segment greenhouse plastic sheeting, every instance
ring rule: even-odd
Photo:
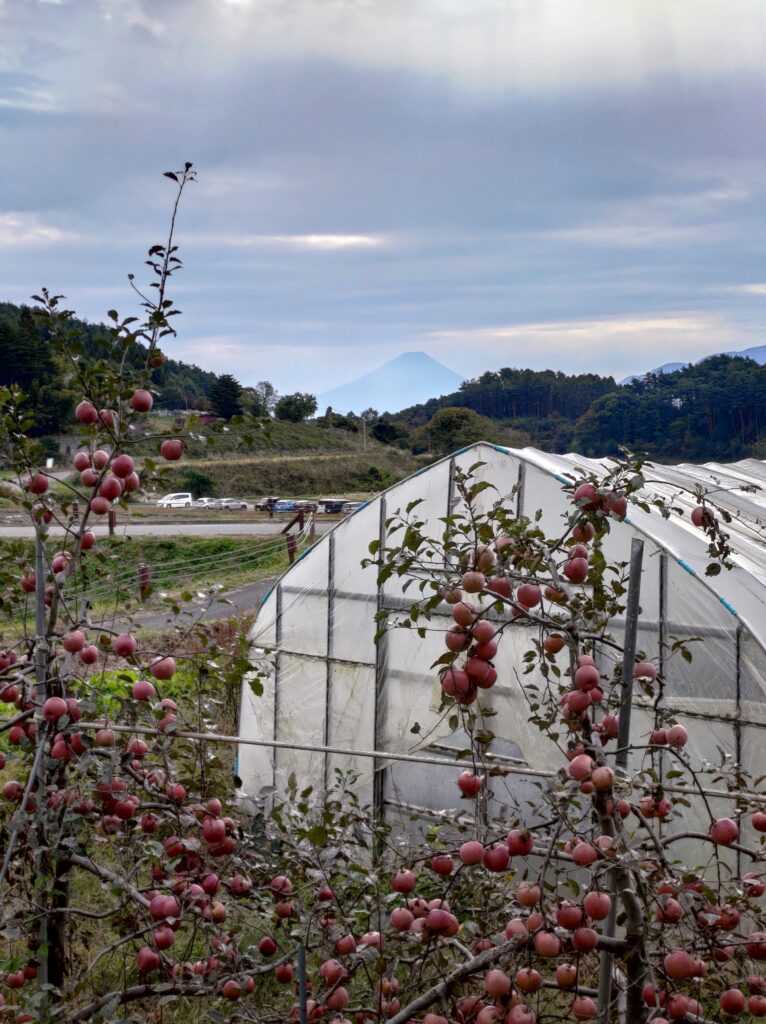
[[[562,530],[572,503],[564,488],[588,474],[604,475],[612,462],[478,443],[428,467],[377,496],[319,540],[277,583],[265,600],[250,635],[255,659],[261,669],[262,696],[255,696],[247,682],[243,686],[239,731],[240,738],[311,748],[302,750],[240,744],[237,767],[244,792],[254,796],[265,787],[283,787],[290,772],[315,784],[332,782],[337,770],[355,772],[360,789],[405,819],[410,808],[461,812],[454,775],[466,737],[452,736],[446,715],[437,713],[439,694],[433,662],[443,651],[442,631],[451,623],[449,606],[440,606],[423,638],[416,630],[390,629],[376,645],[377,614],[394,616],[416,597],[396,576],[379,587],[375,568],[361,566],[388,520],[414,502],[427,536],[440,537],[444,518],[459,505],[454,471],[482,463],[475,475],[493,484],[478,497],[485,508],[501,497],[512,512],[532,515],[541,508],[543,530],[553,535]],[[687,515],[648,513],[631,504],[627,520],[613,524],[604,546],[608,560],[628,563],[633,538],[644,540],[638,649],[660,664],[664,682],[661,700],[676,719],[690,726],[690,753],[715,762],[723,750],[757,775],[766,736],[766,550],[761,533],[766,516],[766,466],[755,459],[729,465],[645,466],[645,498],[663,497]],[[561,768],[561,753],[531,722],[522,658],[532,634],[520,621],[505,633],[496,660],[499,681],[491,691],[480,691],[478,707],[493,707],[491,753],[515,772],[492,781],[489,815],[530,800],[544,774]],[[734,568],[707,578],[707,538],[688,521],[700,485],[733,515],[728,531]],[[652,704],[638,687],[634,696],[633,739],[647,735]],[[379,754],[442,757],[451,766],[396,762]],[[615,652],[602,643],[594,651],[602,671],[614,668]],[[685,824],[705,824],[704,808],[694,805]],[[671,647],[676,639],[687,639],[691,663]],[[618,639],[625,624],[611,624]],[[359,756],[319,748],[359,751]]]

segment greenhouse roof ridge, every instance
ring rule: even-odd
[[[632,504],[625,522],[664,551],[687,573],[705,587],[731,615],[746,624],[761,646],[766,650],[766,461],[746,459],[730,464],[707,463],[700,465],[685,463],[674,467],[646,461],[644,468],[646,497],[659,497],[684,511],[683,515],[673,512],[666,519],[657,511],[646,512]],[[494,452],[545,473],[567,489],[591,473],[602,478],[617,462],[611,457],[589,458],[577,453],[553,454],[533,447],[515,448],[484,441],[478,441],[442,457],[385,489],[338,523],[302,556],[301,561],[310,557],[331,536],[344,531],[344,526],[382,497],[392,509],[391,500],[410,480],[428,478],[437,468],[474,454],[476,463],[486,461],[481,454]],[[690,523],[689,512],[698,503],[693,489],[698,485],[713,490],[715,503],[726,509],[734,519],[723,527],[729,533],[733,566],[715,576],[705,575],[710,559],[706,535]],[[527,495],[527,505],[531,508],[535,503],[534,496]],[[272,595],[271,590],[263,599],[262,607]],[[281,578],[290,577],[293,566]]]

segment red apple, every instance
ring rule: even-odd
[[[461,845],[458,852],[461,861],[468,866],[478,864],[482,862],[484,855],[484,847],[479,841],[468,841]]]
[[[158,660],[150,665],[150,671],[156,680],[170,680],[176,671],[176,665],[175,661],[171,656]]]
[[[153,397],[151,393],[144,389],[136,389],[130,399],[130,406],[134,411],[143,413],[150,411],[153,405]]]
[[[490,871],[500,873],[505,871],[508,867],[510,856],[507,845],[498,843],[485,850],[483,858],[484,866]]]
[[[457,782],[458,786],[463,794],[469,797],[476,797],[482,789],[484,777],[477,775],[470,771],[463,771],[459,777]]]
[[[112,648],[118,656],[126,658],[134,654],[137,645],[134,637],[130,634],[121,634],[112,640]]]
[[[596,1017],[597,1013],[597,1006],[593,999],[587,996],[578,996],[572,1001],[571,1008],[573,1016],[578,1020],[590,1020]]]
[[[543,647],[546,653],[555,654],[562,650],[565,644],[565,638],[559,634],[554,633],[546,636],[543,642]]]
[[[714,842],[719,845],[729,846],[737,840],[739,836],[739,827],[731,818],[722,818],[714,822],[710,829],[710,835]]]
[[[223,985],[221,989],[221,993],[223,997],[232,1001],[238,1000],[241,996],[242,992],[241,986],[239,982],[233,979],[228,979]]]
[[[607,893],[596,891],[591,891],[586,894],[583,901],[583,906],[585,911],[592,920],[604,920],[608,917],[611,906],[611,898]]]
[[[98,489],[98,494],[109,502],[113,501],[121,496],[123,489],[122,482],[116,476],[109,474],[101,482]]]
[[[487,972],[484,979],[484,987],[488,994],[494,998],[498,998],[508,994],[511,987],[511,978],[503,971],[498,969],[494,969]]]
[[[557,965],[555,972],[555,980],[559,987],[563,989],[568,989],[573,987],[577,981],[577,969],[573,964],[567,963]]]
[[[78,422],[89,425],[95,424],[98,420],[98,412],[95,406],[91,403],[87,401],[81,401],[77,406],[75,410],[75,418]]]
[[[169,461],[175,461],[181,458],[183,453],[183,445],[181,441],[176,439],[167,439],[160,444],[160,453],[162,457]]]
[[[157,952],[150,947],[143,947],[136,953],[136,959],[138,968],[141,973],[147,973],[156,969],[160,963],[160,958]]]
[[[129,476],[134,471],[134,461],[128,454],[121,454],[114,459],[111,466],[111,470],[115,477],[123,479]]]
[[[668,745],[681,747],[685,745],[688,740],[688,733],[684,726],[680,725],[674,725],[666,731],[666,737]]]
[[[569,558],[564,564],[563,569],[564,574],[573,584],[581,584],[587,579],[588,571],[588,563],[586,559],[581,557]]]
[[[67,714],[68,710],[66,702],[63,698],[54,696],[47,699],[44,703],[42,709],[42,715],[47,721],[54,722],[63,716]]]
[[[417,883],[417,879],[413,872],[409,870],[404,869],[397,872],[392,881],[392,890],[401,893],[407,893],[412,892],[415,888]]]
[[[525,829],[512,829],[507,836],[507,844],[509,852],[512,856],[525,856],[531,853],[534,847],[534,837],[531,832]]]
[[[430,861],[430,868],[436,873],[442,875],[450,875],[454,866],[453,858],[447,854],[435,854]]]
[[[745,1007],[745,996],[739,989],[731,988],[722,993],[719,999],[719,1003],[722,1010],[727,1014],[736,1015],[742,1013]]]
[[[561,948],[561,943],[558,937],[554,932],[546,931],[539,931],[534,935],[533,944],[535,949],[540,956],[547,958],[553,958],[559,955]]]
[[[150,681],[141,679],[132,684],[132,696],[134,700],[147,701],[152,700],[156,695],[156,691],[154,686]]]
[[[486,579],[483,573],[475,571],[467,571],[462,578],[462,589],[467,593],[480,593],[486,586]]]
[[[594,511],[600,507],[601,503],[601,498],[597,489],[592,483],[586,482],[579,485],[574,492],[573,497],[573,501],[581,508],[586,511]]]
[[[43,494],[48,490],[49,484],[47,476],[40,473],[32,475],[27,482],[26,487],[29,492],[35,494]]]

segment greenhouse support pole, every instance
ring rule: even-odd
[[[306,960],[306,947],[302,942],[298,948],[298,970],[299,992],[299,1024],[307,1024],[307,983]]]
[[[386,691],[385,672],[387,654],[386,650],[388,639],[384,631],[379,638],[376,647],[374,686],[373,725],[374,748],[378,751],[381,747],[381,738],[386,710],[384,701],[388,696]],[[373,763],[372,793],[373,799],[373,813],[376,824],[380,823],[384,810],[384,798],[385,790],[384,777],[387,767],[376,759]],[[382,557],[387,537],[386,524],[387,513],[385,495],[380,496],[378,532],[379,557]],[[383,585],[378,579],[377,586],[376,608],[378,613],[382,612],[384,600]],[[378,631],[382,629],[381,621],[377,620]]]
[[[332,663],[334,647],[335,561],[335,536],[333,532],[329,533],[328,551],[327,610],[326,650],[327,654],[325,668],[325,710],[324,733],[324,746],[329,747],[331,739],[332,704]],[[325,750],[324,761],[324,785],[325,793],[330,787],[330,754]]]
[[[633,690],[633,669],[635,661],[640,604],[641,579],[644,545],[643,540],[634,537],[631,546],[629,577],[625,623],[625,632],[621,680],[621,695],[618,734],[618,748],[615,761],[618,769],[627,769],[629,752]],[[613,952],[603,949],[600,955],[598,992],[598,1024],[611,1024]],[[617,900],[614,890],[610,911],[604,930],[605,937],[614,937],[616,929]]]

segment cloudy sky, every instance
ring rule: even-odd
[[[93,321],[112,306],[133,313],[126,273],[140,273],[147,245],[162,239],[172,189],[161,172],[192,160],[200,175],[183,206],[179,239],[186,265],[173,293],[184,313],[169,353],[252,383],[270,378],[280,390],[323,391],[410,349],[423,350],[465,376],[506,365],[625,374],[663,363],[762,343],[766,300],[766,2],[762,0],[49,0],[0,0],[0,299],[21,301],[44,285],[66,294],[71,306]]]

